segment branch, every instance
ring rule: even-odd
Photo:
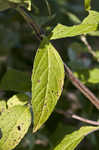
[[[72,117],[72,118],[83,122],[88,124],[95,125],[99,126],[99,122],[90,120],[88,119],[86,119],[77,115],[73,114],[69,112],[64,112],[63,110],[59,109],[55,109],[56,112],[60,114],[65,116],[66,118],[67,115]]]
[[[99,60],[96,55],[96,54],[93,50],[91,46],[88,42],[86,36],[82,35],[81,38],[82,42],[86,45],[90,54],[96,59],[97,59],[98,63],[99,61]]]
[[[98,125],[99,127],[99,122],[86,119],[77,115],[73,114],[72,117],[73,118],[80,121],[90,124],[94,125]]]

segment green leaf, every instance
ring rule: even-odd
[[[93,31],[88,34],[91,36],[99,36],[99,31]]]
[[[34,115],[34,128],[33,130],[34,132],[38,130],[41,126],[48,118],[52,112],[61,94],[63,86],[64,80],[64,66],[62,61],[57,51],[47,39],[44,39],[41,44],[40,47],[37,52],[34,62],[32,78],[32,103]]]
[[[67,26],[59,24],[54,28],[50,36],[50,39],[52,39],[50,40],[63,38],[76,36],[83,34],[87,34],[93,31],[96,31],[98,27],[99,23],[99,13],[94,11],[89,11],[89,15],[85,18],[81,24],[72,26]]]
[[[19,94],[12,96],[8,101],[7,103],[8,107],[9,108],[10,108],[17,105],[24,105],[28,103],[29,99],[29,97],[25,94]]]
[[[0,129],[2,134],[0,135],[2,135],[0,139],[0,150],[11,150],[15,148],[18,143],[19,145],[19,143],[26,133],[30,125],[31,121],[31,114],[28,107],[26,106],[16,106],[14,107],[13,107],[9,109],[3,113],[2,114],[0,117]]]
[[[21,92],[31,91],[31,81],[30,77],[28,73],[19,71],[12,69],[8,69],[8,70],[3,77],[3,78],[0,83],[0,89],[3,90],[11,90]]]
[[[95,25],[97,25],[98,27],[99,23],[99,12],[94,11],[90,10],[89,13],[89,15],[83,20],[82,24],[87,24],[89,27],[90,24]]]
[[[6,107],[6,101],[4,100],[0,100],[0,116],[4,111],[5,113]]]
[[[23,6],[24,4],[25,8],[26,6],[28,10],[31,10],[31,0],[0,0],[0,11],[6,10],[6,9],[14,7],[13,6],[13,4],[17,6]]]
[[[91,8],[91,0],[85,0],[85,8],[86,10],[90,10]]]
[[[99,130],[99,127],[89,126],[84,126],[86,127],[82,127],[78,130],[70,134],[66,135],[62,141],[53,149],[56,150],[74,150],[79,143],[84,139],[84,137],[93,132],[97,130]]]

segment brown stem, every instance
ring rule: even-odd
[[[74,114],[70,112],[64,112],[63,110],[59,109],[55,109],[56,112],[60,114],[66,116],[64,117],[68,116],[72,117],[74,119],[84,122],[88,124],[95,125],[99,126],[99,122],[95,121],[94,121],[87,119],[84,118]]]
[[[86,119],[77,115],[73,114],[72,117],[73,118],[80,121],[90,124],[94,125],[98,125],[99,127],[99,122],[90,120],[88,119]]]
[[[81,38],[82,42],[86,45],[90,54],[99,62],[99,57],[98,59],[96,54],[93,50],[90,44],[89,44],[85,35],[82,35]]]

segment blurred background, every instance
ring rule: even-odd
[[[33,134],[31,127],[26,135],[19,145],[14,150],[48,150],[53,149],[53,147],[59,143],[67,133],[70,133],[76,130],[82,126],[86,125],[85,123],[72,119],[69,113],[73,113],[86,118],[97,121],[99,119],[98,114],[99,114],[95,107],[88,101],[86,97],[83,96],[79,90],[74,87],[67,77],[66,77],[63,91],[61,96],[51,116],[43,126],[37,133]],[[12,9],[10,9],[0,13],[0,81],[8,68],[12,68],[23,72],[27,72],[31,76],[33,65],[34,58],[38,47],[40,43],[25,21],[19,13]],[[47,36],[55,26],[59,23],[69,26],[79,24],[88,14],[84,9],[84,0],[33,0],[32,5],[32,10],[30,13],[33,19],[45,32]],[[97,60],[89,52],[87,47],[82,40],[78,35],[77,37],[68,38],[56,40],[52,41],[57,50],[60,54],[64,62],[70,67],[72,71],[76,73],[80,80],[87,85],[94,94],[99,98],[99,84],[90,84],[87,82],[90,77],[89,75],[89,71],[95,68],[99,68],[99,64]],[[79,145],[75,150],[99,150],[99,132],[96,132],[87,136]],[[98,39],[99,34],[95,35],[94,33],[87,36],[87,40],[96,54],[97,56],[99,53],[99,37]],[[13,91],[8,91],[0,90],[0,99],[7,99],[16,93],[12,90]],[[92,9],[98,11],[99,11],[99,0],[92,0]]]

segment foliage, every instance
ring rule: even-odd
[[[99,47],[97,39],[99,35],[99,10],[94,10],[94,3],[90,0],[85,0],[83,5],[79,0],[74,1],[62,0],[47,0],[43,1],[41,0],[37,1],[25,0],[5,0],[7,1],[0,0],[0,17],[1,21],[0,28],[0,40],[1,44],[0,51],[0,99],[0,150],[10,150],[14,149],[19,150],[41,150],[45,148],[47,150],[74,150],[75,148],[86,149],[98,149],[98,134],[93,131],[99,130],[99,126],[85,126],[85,123],[74,121],[72,114],[78,113],[78,115],[96,120],[98,120],[98,111],[92,104],[87,102],[85,97],[82,96],[79,90],[75,89],[68,79],[68,77],[76,83],[76,79],[77,77],[84,84],[91,88],[94,94],[98,97],[99,84],[99,79],[98,74],[99,70],[98,63],[99,62],[98,51]],[[69,77],[69,73],[64,68],[64,63],[70,67],[76,77]],[[86,135],[85,141],[87,144],[78,144],[83,140]],[[99,125],[99,122],[89,121],[93,124]],[[89,136],[86,136],[91,133],[93,133]],[[36,21],[38,25],[34,22]]]

